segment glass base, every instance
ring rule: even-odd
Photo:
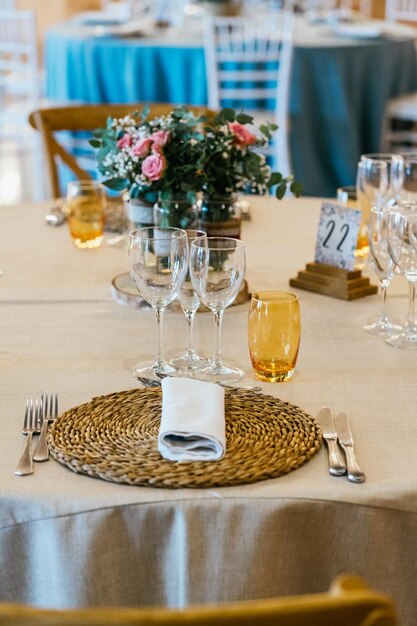
[[[244,372],[239,368],[223,362],[219,364],[215,364],[211,362],[209,366],[199,369],[192,370],[192,377],[204,381],[216,383],[222,383],[235,382],[239,380],[244,376]]]
[[[209,360],[205,357],[199,355],[195,353],[190,355],[186,354],[175,358],[169,361],[169,365],[171,365],[177,370],[180,375],[183,373],[187,376],[188,371],[205,367],[209,365]]]
[[[412,349],[417,350],[417,334],[399,333],[401,334],[396,334],[392,335],[386,339],[386,343],[396,348],[407,349]]]
[[[97,237],[92,239],[86,240],[80,239],[82,238],[76,238],[78,237],[73,238],[73,242],[77,248],[82,249],[92,249],[96,248],[100,246],[103,240],[103,236],[101,235]]]
[[[401,326],[391,322],[388,320],[386,321],[382,320],[378,320],[372,323],[364,325],[363,328],[366,332],[377,335],[382,336],[389,336],[393,334],[403,331]]]
[[[275,383],[276,382],[285,382],[289,380],[293,375],[296,369],[291,369],[287,371],[275,372],[267,372],[254,370],[255,376],[258,379],[262,381]]]
[[[163,361],[161,362],[142,362],[135,365],[131,370],[133,376],[138,379],[143,378],[158,378],[158,374],[169,376],[175,375],[177,370],[167,362]]]

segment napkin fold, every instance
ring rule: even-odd
[[[218,460],[224,456],[226,448],[224,394],[224,389],[217,384],[186,378],[165,378],[162,382],[162,412],[160,428],[158,438],[158,450],[164,458],[174,461],[209,461]]]

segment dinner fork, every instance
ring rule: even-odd
[[[31,447],[32,443],[32,435],[40,432],[42,417],[42,413],[41,404],[37,398],[33,404],[33,399],[26,400],[26,405],[22,433],[27,436],[27,441],[24,450],[17,467],[14,473],[17,475],[27,475],[33,473],[33,460]]]
[[[58,393],[52,394],[45,393],[41,396],[43,419],[40,435],[33,457],[34,461],[39,462],[49,460],[49,451],[46,440],[49,422],[54,421],[58,416]]]

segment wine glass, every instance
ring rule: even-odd
[[[365,171],[367,171],[367,180],[365,192],[370,200],[372,205],[385,206],[392,204],[398,198],[403,185],[404,171],[404,160],[402,156],[398,154],[386,153],[371,153],[361,155],[360,163],[364,164]],[[383,181],[379,183],[378,172],[384,162],[386,165],[387,175],[387,181],[385,181],[385,173],[383,176]]]
[[[129,260],[131,277],[140,294],[155,310],[158,330],[158,344],[156,358],[153,363],[145,363],[136,365],[131,372],[136,377],[152,377],[156,374],[169,375],[175,373],[175,369],[167,363],[163,356],[163,341],[162,336],[163,316],[166,306],[176,298],[187,271],[188,257],[187,236],[184,230],[176,228],[164,228],[146,227],[135,230],[130,234],[129,243]]]
[[[213,312],[214,316],[216,337],[214,354],[208,366],[197,370],[194,376],[200,379],[215,382],[233,382],[238,380],[244,375],[242,370],[224,362],[221,357],[221,327],[224,310],[233,302],[238,293],[244,278],[246,265],[244,244],[241,240],[225,237],[201,237],[193,241],[191,247],[190,270],[193,285],[202,302]]]
[[[387,220],[389,214],[386,209],[377,207],[372,207],[370,212],[369,227],[369,249],[371,262],[379,283],[382,293],[382,307],[379,317],[375,321],[364,326],[364,330],[371,333],[379,335],[388,336],[396,331],[400,331],[401,327],[392,323],[389,319],[386,313],[386,305],[387,289],[392,279],[394,270],[394,262],[389,252],[387,240]]]
[[[398,348],[417,349],[417,325],[415,317],[415,287],[417,280],[417,204],[401,202],[389,211],[387,223],[387,236],[388,248],[394,262],[407,280],[409,285],[409,300],[407,320],[404,326],[403,331],[390,336],[385,340],[391,345]]]
[[[400,201],[404,201],[410,203],[417,203],[417,153],[411,153],[407,155],[404,155],[404,170],[402,187],[399,195]]]
[[[194,321],[196,312],[200,304],[200,299],[193,286],[191,279],[189,266],[187,272],[178,294],[178,298],[187,322],[187,342],[185,354],[175,358],[170,362],[173,366],[186,374],[188,370],[207,365],[207,359],[197,354],[194,345]],[[189,255],[190,257],[190,248],[193,241],[200,237],[206,237],[206,233],[201,230],[186,229]]]

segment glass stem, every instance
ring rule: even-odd
[[[157,325],[157,350],[156,354],[155,365],[158,367],[164,364],[163,351],[163,319],[165,307],[156,307],[155,309]]]
[[[415,282],[409,282],[409,297],[408,310],[406,326],[407,331],[416,332],[415,313]]]
[[[187,323],[187,333],[186,354],[187,358],[191,359],[195,356],[194,341],[194,325],[195,311],[184,311]]]
[[[380,317],[380,321],[384,323],[388,323],[388,317],[386,313],[387,288],[389,286],[385,283],[385,284],[381,285],[382,303]]]
[[[215,312],[214,311],[215,333],[215,350],[214,355],[212,360],[212,364],[216,367],[221,366],[221,328],[224,310],[220,310]]]

